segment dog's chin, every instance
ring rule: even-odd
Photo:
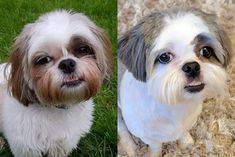
[[[183,89],[182,98],[182,102],[195,103],[202,103],[202,102],[206,97],[207,99],[206,93],[207,85],[205,83],[201,82],[195,82],[197,81],[193,82],[193,84],[187,84]]]
[[[38,98],[41,104],[48,105],[56,106],[59,105],[71,105],[84,101],[88,100],[91,97],[87,96],[88,90],[86,86],[85,82],[76,81],[78,82],[72,81],[74,82],[69,82],[63,83],[64,85],[59,87],[54,91],[55,95],[52,94],[48,96],[42,95],[36,92]]]
[[[203,80],[199,78],[192,78],[194,79],[189,79],[185,86],[184,85],[184,90],[187,92],[194,94],[201,92],[204,88],[205,86],[205,84]]]

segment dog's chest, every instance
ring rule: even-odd
[[[61,151],[68,152],[75,148],[81,137],[85,135],[89,130],[92,124],[92,120],[93,106],[92,100],[73,106],[67,109],[49,108],[42,108],[35,106],[24,107],[22,104],[16,103],[16,101],[10,97],[5,99],[3,106],[4,111],[3,116],[3,123],[4,133],[9,142],[17,143],[15,147],[19,147],[23,150],[25,146],[25,148],[30,147],[32,150],[45,152],[52,151],[59,149],[66,149]]]
[[[165,105],[154,101],[148,94],[146,84],[138,81],[127,71],[123,77],[120,90],[120,106],[126,124],[128,128],[135,136],[140,137],[144,142],[144,139],[154,139],[163,142],[175,140],[179,138],[183,133],[191,128],[193,124],[196,120],[201,111],[201,104],[186,104],[171,106],[173,105]]]

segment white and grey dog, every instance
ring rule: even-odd
[[[188,132],[197,120],[198,115],[201,113],[203,101],[207,98],[223,95],[226,89],[226,74],[225,69],[229,62],[230,58],[230,41],[224,31],[218,25],[215,16],[207,14],[195,9],[174,9],[166,11],[157,12],[145,17],[134,27],[119,39],[118,48],[118,53],[120,62],[119,69],[123,65],[127,69],[119,74],[120,83],[119,90],[119,99],[118,130],[120,143],[126,150],[129,156],[135,156],[135,146],[129,133],[137,137],[150,146],[150,156],[158,156],[161,152],[161,143],[181,139],[182,144],[193,143],[193,139]]]
[[[17,157],[40,157],[44,156],[53,157],[65,157],[76,147],[81,137],[88,133],[92,124],[93,104],[92,97],[97,93],[103,82],[110,78],[111,70],[111,44],[105,32],[94,24],[90,19],[81,13],[69,12],[62,10],[58,10],[43,15],[35,22],[26,25],[21,33],[17,38],[13,46],[9,63],[1,64],[0,75],[0,110],[1,130],[9,143],[12,153]],[[4,78],[4,70],[6,75]]]

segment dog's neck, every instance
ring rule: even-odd
[[[60,105],[55,105],[56,108],[61,109],[68,109],[70,107],[68,105],[62,104],[58,104]]]
[[[46,107],[59,109],[64,110],[68,110],[71,106],[75,106],[76,104],[80,104],[78,103],[74,103],[76,102],[72,103],[68,103],[64,104],[66,103],[56,104],[48,104],[36,103],[32,103],[27,106],[28,107],[32,105],[35,105],[39,107]]]

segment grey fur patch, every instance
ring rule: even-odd
[[[163,27],[163,22],[162,20],[164,16],[159,12],[155,12],[146,17],[145,17],[135,26],[123,36],[119,39],[118,44],[118,56],[121,61],[134,76],[137,79],[141,81],[146,81],[146,55],[148,54],[150,47],[151,47],[154,40],[159,34],[160,31]]]
[[[118,55],[121,61],[125,64],[127,68],[136,78],[137,79],[142,81],[146,81],[146,71],[145,67],[146,61],[146,52],[147,48],[145,43],[143,35],[140,31],[139,29],[139,25],[137,25],[129,32],[119,39],[118,44]]]

